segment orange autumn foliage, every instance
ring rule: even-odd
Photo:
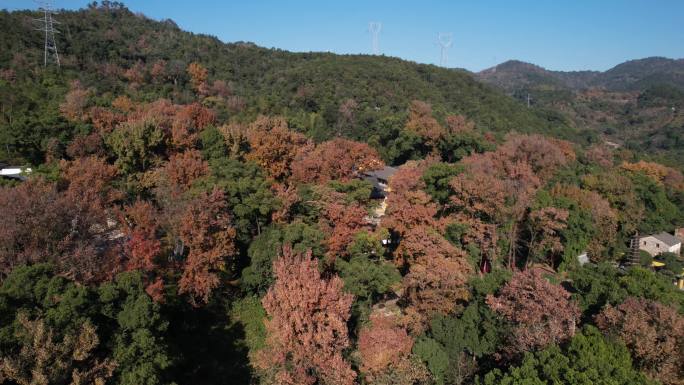
[[[425,160],[421,161],[409,161],[402,165],[391,178],[389,182],[389,186],[392,192],[395,193],[402,194],[416,190],[425,188],[425,184],[422,179],[422,175],[430,164],[429,160]]]
[[[202,64],[195,62],[191,62],[187,68],[187,72],[190,77],[190,81],[192,85],[195,90],[199,91],[206,86],[207,79],[208,75],[208,71]]]
[[[66,195],[84,204],[96,205],[99,209],[103,209],[116,200],[122,198],[122,193],[114,188],[111,183],[117,175],[117,168],[113,165],[108,164],[103,158],[92,156],[79,158],[73,161],[61,161],[60,166],[64,179],[68,182],[68,186],[66,190]]]
[[[275,383],[286,385],[300,385],[322,383],[333,385],[351,385],[355,383],[356,374],[344,358],[343,351],[350,345],[347,328],[353,296],[342,291],[343,281],[337,276],[327,279],[321,278],[316,260],[312,259],[310,251],[303,255],[294,254],[291,248],[286,246],[283,250],[283,254],[273,263],[273,270],[276,280],[262,301],[268,317],[265,321],[266,331],[266,347],[258,352],[257,365],[261,370],[272,375]]]
[[[355,176],[358,172],[379,169],[385,166],[377,152],[367,144],[341,138],[337,138],[322,143],[292,163],[292,179],[297,182],[310,183],[324,183],[331,180],[340,180],[345,181]]]
[[[83,120],[86,116],[86,108],[89,102],[89,99],[91,95],[91,90],[85,89],[81,83],[77,80],[71,82],[69,91],[65,96],[64,101],[60,104],[59,109],[62,115],[68,120],[75,121]]]
[[[572,337],[575,333],[580,314],[578,306],[570,300],[570,293],[560,286],[552,284],[538,272],[530,270],[514,274],[511,280],[502,288],[497,296],[488,295],[486,301],[490,308],[510,321],[515,325],[505,350],[509,354],[517,354],[563,342]]]
[[[537,135],[527,135],[509,134],[505,142],[494,151],[480,154],[474,154],[463,159],[462,163],[466,168],[466,172],[455,177],[450,186],[456,191],[452,199],[452,204],[457,212],[454,219],[471,226],[467,234],[467,239],[481,241],[489,247],[496,242],[495,228],[512,219],[512,226],[508,226],[506,237],[509,245],[508,253],[508,266],[514,266],[519,242],[521,224],[537,191],[560,168],[575,160],[575,153],[570,143]],[[485,224],[489,227],[486,231],[489,235],[483,236],[476,234]]]
[[[112,107],[113,107],[125,113],[132,111],[134,109],[134,105],[130,98],[126,96],[122,95],[123,96],[119,96],[112,101]]]
[[[475,124],[471,121],[466,118],[462,115],[450,115],[446,117],[446,127],[449,134],[455,134],[471,132],[475,129]]]
[[[631,163],[623,162],[621,166],[624,169],[633,172],[642,172],[655,181],[661,184],[668,172],[667,167],[657,163],[644,161],[640,161],[635,163]]]
[[[618,338],[623,341],[632,354],[637,366],[653,378],[667,385],[678,385],[684,382],[684,318],[676,309],[644,299],[629,297],[622,304],[615,306],[608,305],[596,318],[597,326],[610,335]]]
[[[358,341],[358,349],[361,361],[360,369],[371,382],[374,375],[384,372],[391,366],[396,366],[402,361],[407,359],[413,346],[413,338],[409,336],[405,328],[401,326],[399,321],[396,316],[379,313],[373,313],[370,317],[370,324],[360,330]]]
[[[126,270],[134,270],[153,271],[157,266],[156,260],[161,250],[161,243],[157,237],[159,212],[149,202],[139,200],[130,205],[124,207],[122,214],[121,221],[124,225],[123,228],[124,232],[128,237],[126,244],[126,250],[128,257],[126,265]]]
[[[608,168],[613,166],[613,162],[614,158],[612,151],[608,146],[604,145],[594,145],[585,150],[585,158],[589,161],[597,164],[604,168]]]
[[[152,78],[156,81],[162,81],[165,79],[167,70],[167,62],[164,60],[159,59],[155,62],[150,70],[150,74]]]
[[[150,296],[153,301],[161,303],[164,302],[164,282],[162,278],[158,277],[153,282],[148,284],[145,288],[146,293]]]
[[[569,142],[545,137],[540,135],[508,135],[505,143],[496,150],[505,161],[512,163],[523,162],[530,165],[533,172],[543,180],[548,179],[558,168],[575,160],[576,156],[571,143]]]
[[[215,123],[216,119],[216,114],[210,109],[203,106],[198,103],[193,103],[179,107],[173,119],[171,126],[171,140],[173,145],[178,148],[190,148],[196,145],[198,141],[199,133],[207,126]]]
[[[121,221],[124,225],[124,231],[130,233],[134,230],[141,232],[150,238],[155,237],[158,227],[158,218],[160,214],[158,211],[150,202],[142,200],[136,200],[135,202],[124,207],[123,212],[123,216]]]
[[[329,263],[334,263],[336,258],[340,256],[346,256],[348,246],[353,242],[355,234],[362,230],[369,230],[372,228],[365,219],[367,215],[366,209],[354,203],[347,205],[333,201],[325,203],[319,221],[319,226],[326,237],[325,243],[328,249],[327,254]]]
[[[0,267],[3,273],[7,273],[18,264],[53,263],[61,275],[80,282],[90,283],[110,279],[121,270],[121,254],[118,242],[109,240],[111,233],[107,223],[108,216],[101,202],[107,196],[105,188],[101,189],[84,187],[80,182],[75,182],[69,191],[60,192],[55,185],[38,178],[23,183],[15,187],[0,187],[0,207],[4,208],[0,219]]]
[[[494,222],[502,219],[503,214],[508,193],[503,181],[493,175],[473,173],[462,173],[454,177],[450,182],[450,187],[454,192],[450,198],[450,202],[454,209],[465,216]]]
[[[227,205],[224,194],[221,190],[215,189],[210,193],[205,193],[189,202],[180,219],[179,233],[180,238],[189,249],[189,253],[182,267],[183,271],[179,283],[179,293],[185,293],[190,295],[190,303],[196,305],[209,302],[212,291],[220,286],[220,273],[227,268],[228,259],[236,254],[235,240],[236,231],[232,224],[232,218],[227,209]]]
[[[411,102],[409,109],[409,116],[406,125],[406,130],[413,132],[425,139],[428,144],[435,146],[439,138],[443,136],[445,132],[443,127],[439,123],[432,115],[432,108],[430,104],[417,100]]]
[[[76,158],[86,157],[92,155],[100,157],[106,156],[106,152],[102,136],[97,132],[93,132],[87,135],[77,135],[67,147],[66,152],[69,157]]]
[[[102,136],[112,132],[117,125],[126,120],[126,116],[124,114],[118,113],[102,107],[95,106],[88,110],[88,115],[91,122],[96,131]]]
[[[184,190],[188,189],[195,180],[209,173],[209,166],[207,162],[203,160],[199,151],[193,149],[183,152],[171,155],[164,168],[164,172],[172,186],[177,186]]]
[[[428,194],[421,190],[416,190],[401,194],[392,192],[387,199],[387,208],[385,217],[382,220],[382,225],[396,232],[399,236],[403,236],[415,227],[426,226],[440,230],[444,230],[446,223],[444,220],[435,218],[438,211],[438,205],[432,202]]]
[[[658,163],[642,161],[631,163],[623,162],[621,166],[624,169],[631,172],[641,172],[658,183],[677,190],[684,190],[684,178],[680,172],[676,170]]]
[[[411,315],[417,324],[426,324],[435,313],[448,314],[454,311],[459,303],[465,301],[470,297],[467,282],[473,270],[464,252],[451,245],[447,240],[437,234],[419,231],[421,240],[410,240],[413,247],[419,249],[415,258],[402,282],[404,290],[404,296],[408,304],[407,313]],[[419,330],[420,326],[413,327]]]
[[[148,238],[143,232],[134,230],[131,234],[126,246],[129,258],[126,265],[126,270],[135,270],[150,271],[154,270],[156,266],[155,259],[159,254],[161,249],[161,242],[155,238]]]
[[[304,135],[289,130],[287,124],[283,118],[274,118],[261,116],[254,121],[249,127],[248,134],[248,138],[251,150],[245,158],[254,161],[258,164],[267,172],[270,177],[278,181],[283,181],[291,175],[291,165],[298,155],[307,152],[311,147],[310,141]]]
[[[125,120],[130,123],[137,122],[151,122],[163,132],[165,136],[171,139],[171,143],[176,151],[194,147],[197,143],[199,138],[198,135],[204,128],[216,122],[216,113],[211,109],[203,106],[197,102],[185,105],[174,104],[170,101],[166,99],[159,99],[154,102],[136,105],[133,110],[127,114]]]

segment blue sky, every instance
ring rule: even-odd
[[[124,2],[130,9],[156,19],[172,18],[182,29],[216,36],[225,42],[250,41],[262,46],[280,48],[293,51],[330,51],[338,53],[371,53],[371,37],[367,29],[369,20],[383,23],[379,39],[381,53],[424,63],[439,63],[438,32],[453,32],[453,46],[449,51],[448,66],[478,71],[509,59],[528,61],[555,70],[605,70],[626,60],[651,56],[684,57],[684,0],[454,0],[450,1],[362,0],[317,1],[313,0],[263,0],[221,1],[129,0]],[[0,0],[0,8],[19,9],[36,7],[31,0]],[[70,9],[84,7],[89,1],[55,0],[56,7]]]

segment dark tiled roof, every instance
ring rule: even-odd
[[[669,246],[673,246],[677,244],[681,243],[681,241],[673,235],[666,232],[662,232],[662,233],[651,235],[655,238],[661,241],[667,245]]]
[[[391,176],[397,171],[397,168],[391,167],[392,166],[387,166],[382,169],[370,171],[363,172],[363,175],[370,177],[373,177],[387,181],[388,181]]]

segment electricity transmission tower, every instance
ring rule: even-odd
[[[441,48],[440,66],[446,66],[448,59],[448,49],[452,46],[453,40],[452,33],[438,33],[438,42]]]
[[[55,27],[55,24],[60,24],[53,17],[54,11],[52,5],[52,1],[48,0],[36,1],[39,6],[39,10],[43,13],[43,17],[34,20],[39,24],[36,30],[44,32],[44,66],[48,66],[48,62],[53,62],[60,68],[60,61],[56,42],[55,38],[55,34],[60,33]]]
[[[369,26],[368,29],[371,34],[372,49],[372,53],[375,55],[379,55],[380,52],[379,47],[379,34],[382,28],[382,24],[379,22],[369,22]]]

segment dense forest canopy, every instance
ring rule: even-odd
[[[605,145],[602,136],[549,106],[528,106],[464,72],[379,56],[293,53],[242,43],[224,44],[215,38],[182,31],[171,21],[153,21],[116,2],[102,1],[82,10],[59,13],[61,66],[43,66],[42,37],[33,32],[32,11],[0,12],[0,163],[32,167],[21,179],[0,179],[0,384],[280,384],[297,385],[408,384],[681,384],[684,379],[684,292],[672,284],[684,273],[681,257],[670,252],[654,257],[629,249],[635,234],[671,233],[684,225],[684,177],[678,168],[656,162],[644,153]],[[679,88],[657,86],[639,95],[641,105],[682,97]]]

